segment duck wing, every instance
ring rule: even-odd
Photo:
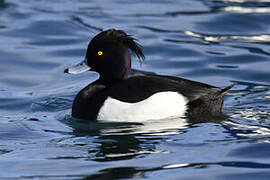
[[[112,86],[107,88],[106,92],[109,96],[122,101],[132,103],[141,101],[147,98],[156,93],[170,91],[177,92],[185,96],[188,101],[193,101],[203,96],[221,91],[221,89],[215,87],[210,85],[181,78],[169,76],[153,75],[136,75],[138,76],[133,76]]]

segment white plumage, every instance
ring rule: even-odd
[[[105,101],[98,114],[97,120],[109,121],[136,122],[141,122],[147,120],[151,120],[169,118],[180,117],[184,115],[187,109],[187,101],[185,97],[179,93],[175,92],[167,91],[169,92],[161,92],[154,94],[148,98],[142,101],[135,103],[130,103],[124,102],[108,97]]]

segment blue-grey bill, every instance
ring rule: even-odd
[[[78,64],[74,65],[74,66],[67,69],[66,72],[70,74],[77,74],[85,72],[90,70],[90,67],[87,65],[85,60],[83,61]]]

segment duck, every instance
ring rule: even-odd
[[[131,68],[131,54],[134,53],[142,62],[145,58],[142,48],[137,39],[122,30],[112,29],[108,29],[94,36],[89,43],[84,60],[74,66],[64,70],[65,73],[76,74],[88,71],[93,71],[99,74],[99,78],[82,89],[76,96],[72,105],[72,117],[90,121],[113,121],[136,122],[169,118],[206,116],[218,116],[222,114],[222,108],[225,94],[234,86],[231,85],[222,89],[215,86],[178,77],[145,72]]]

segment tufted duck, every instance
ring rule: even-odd
[[[216,116],[221,115],[221,111],[223,103],[223,99],[228,90],[232,88],[232,85],[222,89],[218,88],[214,86],[177,77],[147,73],[139,71],[132,73],[131,64],[131,60],[130,51],[136,54],[139,59],[144,60],[144,55],[141,48],[136,39],[120,30],[111,29],[102,32],[97,35],[89,42],[85,60],[73,67],[65,70],[66,73],[75,74],[90,70],[99,73],[100,77],[95,81],[91,83],[80,91],[77,95],[72,106],[72,116],[76,118],[90,120],[128,121],[141,121],[186,116],[198,116],[205,115]]]

